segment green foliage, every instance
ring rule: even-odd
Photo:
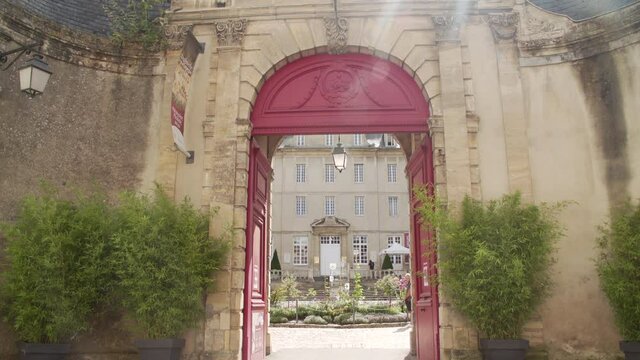
[[[369,318],[366,317],[361,314],[355,314],[355,316],[351,313],[345,313],[338,315],[334,320],[336,324],[346,325],[347,324],[366,324],[371,322]]]
[[[402,298],[401,293],[400,280],[397,276],[391,275],[387,275],[375,282],[375,288],[380,291],[386,296],[387,296],[390,303],[394,299],[401,300]]]
[[[319,317],[328,323],[339,323],[349,324],[353,323],[353,308],[346,303],[328,302],[322,302],[322,303],[309,306],[300,306],[296,309],[292,308],[270,307],[271,323],[279,323],[291,321],[296,319],[296,311],[299,318],[305,318],[305,323],[309,323],[306,319],[311,316]],[[360,306],[356,308],[356,323],[365,323],[361,318],[366,317],[366,322],[390,322],[405,321],[406,317],[397,306],[378,305]]]
[[[364,290],[362,285],[362,281],[360,273],[356,273],[354,279],[354,284],[353,289],[351,295],[352,299],[356,302],[361,301],[364,297]]]
[[[120,227],[113,237],[115,250],[112,259],[113,267],[119,280],[119,297],[123,304],[148,338],[163,338],[176,336],[203,317],[203,292],[212,282],[212,273],[219,268],[226,259],[226,255],[230,245],[228,232],[219,238],[212,239],[209,235],[209,215],[198,212],[187,200],[176,205],[158,186],[152,196],[124,192],[116,216]]]
[[[291,300],[295,300],[299,298],[300,294],[300,290],[298,288],[298,283],[294,275],[287,275],[282,279],[282,283],[280,287],[281,290],[288,302]]]
[[[107,0],[103,7],[111,25],[111,37],[113,42],[119,46],[122,46],[128,43],[139,44],[146,50],[151,51],[158,51],[164,49],[167,43],[164,32],[160,10],[162,6],[166,3],[166,0],[129,0],[127,6],[122,6],[118,0]]]
[[[273,314],[270,318],[270,323],[273,324],[287,323],[289,321],[286,317],[278,316],[273,316]]]
[[[389,254],[385,254],[385,257],[384,257],[381,269],[384,270],[391,270],[393,269],[393,265],[390,258]]]
[[[271,306],[275,306],[279,305],[281,301],[285,298],[284,290],[280,287],[275,287],[271,289],[270,294],[270,304]]]
[[[309,300],[314,300],[317,295],[317,291],[313,288],[309,288],[305,297]]]
[[[272,259],[271,262],[271,270],[281,270],[281,265],[278,256],[277,250],[274,250],[274,254]]]
[[[8,269],[2,274],[3,312],[21,340],[34,343],[57,343],[67,341],[89,328],[89,319],[99,302],[111,289],[112,281],[110,268],[104,262],[110,251],[109,236],[114,224],[110,215],[111,210],[102,194],[84,195],[80,194],[71,200],[64,200],[56,190],[46,189],[42,196],[28,196],[23,201],[17,221],[13,224],[3,224],[2,231],[8,240],[7,253]]]
[[[303,322],[305,324],[309,324],[326,325],[327,323],[327,321],[321,317],[316,315],[310,315],[306,317],[305,318]]]
[[[640,203],[634,205],[629,201],[622,206],[612,212],[609,223],[600,228],[601,234],[599,245],[601,252],[597,262],[597,266],[602,288],[613,308],[615,319],[624,340],[629,341],[640,341]]]
[[[551,284],[550,273],[554,243],[562,234],[562,229],[556,219],[557,213],[565,204],[547,205],[522,204],[520,194],[509,194],[485,205],[467,196],[462,203],[459,216],[445,210],[443,202],[435,197],[427,195],[426,188],[416,192],[422,204],[418,209],[425,223],[437,229],[439,238],[439,279],[444,294],[460,312],[467,316],[483,336],[493,339],[514,339],[519,337],[523,326],[548,293]]]

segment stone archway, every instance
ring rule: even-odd
[[[430,145],[428,132],[429,106],[422,90],[405,70],[387,60],[364,54],[324,55],[306,57],[287,64],[267,79],[257,95],[251,116],[252,136],[249,166],[249,180],[247,218],[244,306],[243,359],[263,359],[266,333],[267,290],[263,288],[267,274],[267,245],[269,229],[265,228],[262,215],[269,206],[263,183],[267,173],[264,168],[271,145],[267,138],[296,134],[392,133],[401,134],[422,133]],[[417,325],[429,327],[433,338],[430,354],[419,358],[432,360],[438,358],[438,324],[436,295],[430,309],[435,315],[429,319],[429,324]],[[432,149],[419,143],[414,137],[409,137],[415,155],[421,152],[424,159],[432,159]],[[418,279],[415,269],[422,268],[422,254],[414,254],[413,264],[414,282]],[[433,168],[430,161],[424,169],[433,182]],[[436,292],[436,288],[424,290],[430,293]],[[256,141],[257,136],[268,141]]]

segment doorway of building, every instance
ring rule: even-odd
[[[320,237],[320,276],[340,276],[342,272],[341,253],[340,245],[341,241],[340,236],[334,235],[325,235]]]
[[[429,111],[426,99],[412,77],[399,67],[389,62],[372,56],[359,54],[341,55],[316,55],[301,59],[286,65],[265,82],[257,98],[251,118],[253,124],[249,174],[249,195],[247,223],[247,244],[243,349],[243,359],[263,359],[266,352],[267,287],[267,251],[269,240],[269,201],[270,185],[268,180],[270,175],[269,160],[283,135],[302,134],[395,133],[406,154],[424,176],[420,179],[409,174],[410,185],[433,182],[433,169],[428,159],[432,157],[427,126]],[[416,341],[419,360],[435,360],[439,358],[437,305],[437,289],[423,283],[414,294],[416,299],[425,299],[414,313],[423,312],[431,316],[414,316],[413,322],[419,336]],[[420,232],[417,218],[412,215],[412,283],[417,284],[423,281],[423,270],[430,271],[433,267],[435,259],[424,259],[424,248],[416,247],[416,242],[428,241],[428,233],[416,237],[416,231]]]

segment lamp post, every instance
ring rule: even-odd
[[[340,137],[338,137],[338,142],[335,148],[333,149],[332,154],[333,159],[335,168],[341,173],[346,167],[347,165],[347,155],[344,148],[343,148],[341,143],[340,142]]]
[[[41,54],[36,53],[19,69],[20,87],[21,91],[25,93],[31,98],[44,92],[44,90],[52,73],[48,65]],[[16,43],[18,47],[4,52],[0,52],[0,65],[7,63],[10,55],[17,54],[7,65],[1,68],[2,71],[9,69],[22,55],[26,54],[28,55],[40,48],[43,42],[35,42],[24,45],[18,42],[7,34],[0,32],[0,38],[12,42]]]

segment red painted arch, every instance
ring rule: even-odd
[[[361,133],[413,132],[426,132],[429,109],[427,102],[415,80],[402,68],[388,61],[370,55],[358,54],[330,55],[326,54],[306,57],[285,65],[267,80],[259,92],[251,117],[253,128],[253,135],[290,134]]]

